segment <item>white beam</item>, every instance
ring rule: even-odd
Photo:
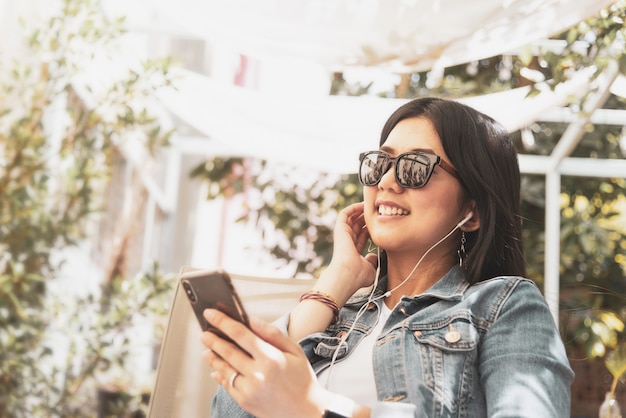
[[[626,110],[618,109],[596,109],[587,121],[595,125],[614,125],[621,126],[626,125]],[[545,111],[539,120],[543,122],[570,123],[580,119],[580,114],[569,108],[561,107],[557,107]]]
[[[560,163],[565,157],[569,156],[578,144],[584,133],[586,124],[590,122],[591,115],[605,103],[610,93],[611,86],[619,74],[619,66],[614,60],[609,62],[607,66],[604,70],[598,77],[598,86],[596,92],[589,95],[585,100],[583,106],[583,110],[577,119],[571,122],[554,148],[550,156],[548,172],[556,171]]]
[[[598,159],[570,157],[562,160],[557,170],[561,175],[568,176],[592,177],[605,178],[622,178],[626,177],[626,159]],[[536,155],[520,154],[518,157],[521,172],[525,174],[537,174],[546,175],[548,172],[548,165],[549,157]]]

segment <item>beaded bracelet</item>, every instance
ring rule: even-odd
[[[317,290],[311,289],[300,296],[300,301],[307,300],[314,300],[322,303],[331,309],[333,313],[333,319],[331,324],[335,324],[338,320],[339,316],[339,310],[338,305],[334,298],[330,295],[326,293]]]

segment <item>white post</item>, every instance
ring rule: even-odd
[[[556,324],[558,326],[560,294],[560,210],[561,176],[557,170],[546,173],[546,187],[545,194],[546,198],[545,219],[545,251],[544,274],[544,296],[547,302]]]

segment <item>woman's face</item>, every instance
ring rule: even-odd
[[[394,165],[383,176],[377,186],[364,186],[364,213],[366,224],[373,242],[389,254],[396,253],[411,256],[420,255],[451,231],[469,212],[468,205],[464,204],[462,186],[456,178],[437,165],[427,184],[419,189],[403,188],[396,182]],[[381,150],[393,156],[412,151],[426,151],[433,152],[449,163],[450,161],[444,150],[438,135],[428,119],[420,117],[401,120],[390,133]],[[459,244],[458,240],[449,239],[436,247],[431,254],[456,254]]]

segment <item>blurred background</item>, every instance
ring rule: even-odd
[[[626,96],[625,1],[591,0],[444,0],[229,0],[125,0],[0,0],[0,344],[0,417],[67,416],[144,416],[153,383],[162,338],[180,267],[223,268],[235,274],[270,279],[315,279],[330,259],[335,212],[362,197],[355,175],[359,152],[377,147],[381,126],[394,109],[411,98],[432,95],[460,100],[498,119],[510,131],[518,148],[522,180],[525,251],[529,277],[541,287],[563,336],[577,378],[572,389],[572,416],[595,417],[608,392],[626,406],[626,389],[620,378],[626,370]]]

